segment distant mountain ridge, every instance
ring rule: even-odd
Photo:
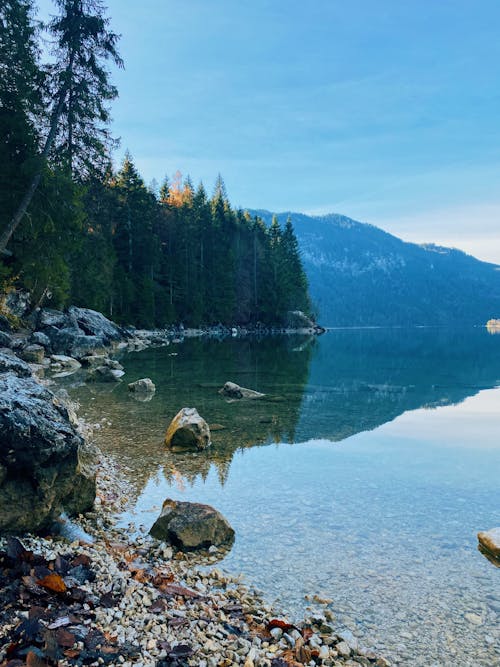
[[[380,326],[485,324],[488,319],[500,316],[500,266],[481,261],[459,250],[430,244],[420,245],[404,241],[373,225],[359,222],[339,214],[313,216],[292,212],[283,212],[276,215],[282,225],[290,215],[300,245],[304,266],[309,280],[311,296],[318,309],[320,322],[327,326]],[[259,215],[269,224],[274,213],[264,210],[250,210],[251,215]]]

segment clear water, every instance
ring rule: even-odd
[[[150,402],[134,401],[124,385],[82,385],[74,375],[70,392],[79,400],[83,417],[102,425],[97,435],[101,446],[119,462],[131,485],[130,509],[119,520],[125,525],[132,521],[150,528],[165,497],[210,503],[223,512],[235,529],[238,538],[223,567],[243,574],[272,600],[298,617],[310,603],[304,596],[316,594],[331,599],[337,627],[353,633],[363,646],[375,648],[398,665],[500,666],[500,571],[477,550],[477,531],[500,525],[500,338],[481,329],[464,330],[334,330],[315,340],[289,338],[258,341],[195,341],[125,356],[126,380],[151,376],[158,390]],[[213,432],[214,448],[203,454],[173,454],[165,450],[161,441],[171,418],[182,406],[196,407],[209,423],[225,427]],[[226,402],[216,391],[227,379],[268,394],[266,401]]]

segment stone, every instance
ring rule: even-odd
[[[74,318],[78,326],[89,336],[96,336],[104,339],[107,346],[113,341],[117,341],[121,340],[123,336],[123,332],[117,325],[106,318],[103,314],[93,310],[84,308],[70,307],[67,313]]]
[[[483,624],[483,620],[481,616],[478,614],[471,612],[466,612],[464,615],[465,619],[470,623],[474,625],[478,625],[478,626]]]
[[[200,416],[195,408],[182,408],[173,419],[170,424],[165,435],[165,445],[170,448],[176,450],[203,450],[211,445],[211,436],[209,427],[206,421]]]
[[[51,348],[51,343],[49,337],[44,333],[39,331],[35,331],[30,337],[30,341],[31,343],[43,346],[45,348]]]
[[[63,312],[58,310],[47,308],[42,308],[38,314],[38,328],[51,327],[60,328],[64,328],[70,326],[70,322],[68,316]]]
[[[479,541],[480,547],[488,552],[492,556],[497,559],[500,559],[500,527],[496,527],[488,531],[483,531],[479,532],[477,536]]]
[[[234,537],[234,531],[222,514],[212,507],[204,504],[176,501],[167,498],[163,504],[161,514],[150,529],[150,534],[157,539],[165,541],[181,549],[186,550],[208,549],[212,545],[219,546],[232,544]]]
[[[81,368],[81,363],[77,360],[72,357],[64,355],[51,355],[51,359],[54,363],[59,364],[62,368],[74,370]]]
[[[0,532],[19,533],[47,528],[64,509],[69,515],[91,509],[95,495],[95,478],[84,475],[79,466],[80,449],[86,444],[70,420],[67,408],[47,389],[41,385],[32,377],[18,377],[13,371],[0,373],[0,467],[2,471],[0,489]]]
[[[156,389],[155,385],[150,378],[143,378],[128,384],[129,391],[143,393],[154,393]]]
[[[346,641],[341,641],[335,647],[337,651],[340,656],[346,658],[350,657],[351,653],[351,650],[349,646]]]
[[[113,369],[108,366],[98,366],[90,372],[87,377],[87,381],[114,382],[119,382],[125,373],[121,370]]]
[[[251,399],[257,399],[261,398],[265,396],[265,394],[249,389],[240,386],[235,383],[228,381],[224,385],[219,391],[219,393],[226,397],[234,399],[240,399],[244,398]]]
[[[80,358],[81,364],[86,367],[95,368],[99,366],[103,366],[107,365],[106,363],[109,358],[107,354],[93,354],[91,355],[87,355]]]
[[[11,348],[13,343],[13,339],[12,338],[9,334],[5,332],[0,330],[0,347],[9,348]]]
[[[33,344],[25,347],[21,352],[21,358],[25,361],[30,363],[41,364],[43,361],[45,354],[45,350],[41,345],[37,345]]]
[[[32,371],[27,363],[15,356],[13,352],[9,351],[9,353],[4,352],[0,352],[0,373],[12,372],[13,373],[20,377],[29,377],[32,375]]]
[[[50,342],[50,348],[53,353],[71,356],[78,359],[87,355],[100,352],[104,352],[108,341],[104,337],[88,335],[81,329],[78,326],[73,325],[60,328],[49,326],[43,330],[43,334],[46,335]]]
[[[25,290],[20,289],[18,290],[12,290],[7,293],[4,303],[4,305],[8,312],[15,318],[23,318],[27,316],[31,307],[31,298],[29,292]]]
[[[90,353],[103,353],[108,342],[103,337],[82,335],[77,337],[72,343],[66,353],[78,359],[84,356],[86,356]]]

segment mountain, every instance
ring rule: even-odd
[[[459,250],[429,244],[421,245],[406,242],[372,225],[359,222],[338,214],[311,216],[299,213],[285,212],[277,214],[282,225],[290,214],[300,246],[304,265],[309,280],[311,297],[318,310],[318,319],[324,326],[380,326],[485,324],[488,319],[500,316],[500,266],[481,261]],[[273,213],[265,210],[251,210],[250,214],[259,216],[270,224]]]

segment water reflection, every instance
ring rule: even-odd
[[[284,440],[295,442],[303,395],[309,374],[310,361],[317,344],[316,338],[294,336],[260,340],[189,340],[175,347],[175,354],[171,353],[172,347],[153,349],[128,355],[122,360],[125,366],[127,383],[143,377],[150,377],[156,385],[156,393],[146,402],[137,401],[135,394],[128,392],[126,384],[108,384],[84,383],[82,375],[68,379],[68,387],[81,406],[80,414],[91,423],[98,423],[98,441],[107,452],[116,454],[125,468],[135,496],[139,495],[151,476],[156,476],[159,470],[171,481],[189,485],[198,477],[205,479],[214,465],[221,483],[225,483],[234,452],[239,449]],[[213,447],[199,453],[173,453],[164,449],[163,440],[166,429],[171,419],[181,407],[195,407],[212,428]],[[229,380],[267,394],[263,399],[232,401],[225,400],[217,391]]]
[[[497,526],[500,410],[499,388],[500,375],[500,338],[481,330],[416,330],[331,331],[317,340],[228,341],[224,343],[189,341],[175,349],[179,356],[170,358],[171,348],[128,355],[124,360],[128,382],[149,375],[158,388],[150,403],[138,403],[129,396],[125,385],[73,387],[89,420],[101,422],[99,442],[116,459],[135,488],[131,495],[135,514],[121,517],[122,526],[132,519],[150,527],[165,496],[212,504],[222,511],[236,530],[236,543],[223,564],[234,572],[243,572],[271,598],[279,597],[289,612],[303,613],[305,593],[334,598],[335,623],[390,658],[393,664],[422,667],[432,665],[473,667],[497,665],[500,654],[498,571],[477,551],[477,531]],[[213,432],[214,448],[201,454],[171,454],[163,448],[163,435],[170,420],[181,406],[195,406],[210,424],[223,426]],[[227,379],[268,394],[268,401],[225,402],[217,391]],[[279,446],[256,447],[277,441]]]
[[[498,339],[488,336],[486,329],[401,329],[341,330],[333,331],[323,338],[312,360],[309,382],[305,391],[300,420],[296,428],[298,442],[317,437],[338,441],[363,431],[371,430],[395,418],[406,411],[456,404],[484,389],[498,386],[500,379],[500,351]]]
[[[150,479],[160,472],[171,482],[192,485],[197,477],[205,480],[214,465],[221,484],[225,484],[235,450],[274,442],[301,442],[317,438],[339,441],[357,433],[373,429],[408,411],[455,404],[485,388],[497,387],[500,377],[500,358],[497,338],[489,336],[485,329],[451,330],[414,329],[410,330],[332,330],[319,339],[299,337],[220,341],[208,340],[189,340],[175,347],[151,349],[124,357],[127,383],[142,377],[151,377],[157,388],[156,393],[143,403],[127,390],[126,384],[84,384],[81,378],[71,378],[72,394],[81,402],[83,416],[92,423],[99,422],[99,442],[110,453],[116,453],[134,488],[136,498]],[[163,436],[170,420],[181,407],[195,407],[212,427],[213,447],[201,453],[170,453],[163,446]],[[265,393],[264,400],[226,401],[217,391],[228,380]]]

